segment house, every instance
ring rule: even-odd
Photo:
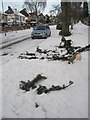
[[[24,9],[20,10],[20,13],[27,17],[29,16],[29,14],[26,9],[27,8],[22,8]]]
[[[0,32],[1,34],[4,30],[5,26],[7,26],[7,14],[5,13],[1,13],[0,11]]]
[[[24,29],[24,27],[26,23],[26,17],[22,14],[16,9],[12,9],[9,5],[8,8],[5,12],[4,14],[0,13],[0,24],[2,27],[2,31],[4,31],[4,26],[6,25],[5,29],[6,27],[6,31],[10,31],[15,30]]]
[[[26,19],[26,25],[29,26],[30,26],[31,19],[31,15],[27,12],[26,8],[23,9],[19,12],[26,17],[25,21]]]
[[[0,11],[0,26],[4,26],[2,25],[7,24],[7,14],[5,13],[1,13]]]
[[[20,13],[17,9],[13,9],[9,6],[8,5],[8,10],[5,11],[5,12],[7,15],[7,22],[9,26],[11,26],[15,24],[20,26],[21,25],[25,23],[26,22],[25,17],[24,15]]]
[[[55,24],[57,23],[57,19],[56,16],[53,16],[51,14],[49,20],[50,18],[50,24],[54,25]]]
[[[37,17],[35,12],[31,12],[33,13],[29,13],[30,19],[29,21],[28,19],[28,21],[31,27],[32,26],[36,26],[37,22]]]
[[[44,13],[40,13],[38,17],[38,21],[41,23],[45,23],[46,19],[44,15],[42,14]]]

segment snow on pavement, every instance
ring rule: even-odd
[[[4,33],[1,33],[0,36],[0,48],[5,47],[18,42],[21,41],[22,41],[31,37],[30,35],[32,30],[32,28],[30,29],[23,30],[15,31],[7,32],[5,37]]]
[[[2,58],[0,56],[0,120],[2,117]]]
[[[88,53],[83,51],[82,56],[82,60],[79,62],[75,60],[74,64],[67,64],[67,62],[57,61],[37,60],[32,60],[18,59],[15,55],[11,60],[9,55],[7,58],[9,57],[9,61],[7,61],[4,65],[3,63],[2,76],[2,87],[3,85],[2,92],[2,114],[3,118],[88,118]],[[48,78],[40,83],[42,85],[46,85],[48,89],[50,86],[55,85],[60,85],[64,84],[67,85],[70,80],[74,82],[74,84],[64,90],[60,91],[55,91],[48,94],[37,95],[35,91],[36,90],[31,90],[28,92],[23,92],[23,91],[19,89],[19,81],[23,80],[32,80],[38,73],[41,73]],[[51,27],[52,32],[52,36],[47,39],[40,40],[40,42],[37,42],[38,38],[31,43],[31,41],[25,41],[16,45],[11,46],[11,50],[14,49],[19,52],[19,56],[22,52],[28,51],[31,52],[35,52],[36,48],[38,45],[43,49],[54,49],[54,47],[60,43],[61,36],[57,35],[59,31],[55,30],[55,26]],[[88,31],[88,27],[84,25],[81,22],[74,26],[74,30],[72,32],[72,36],[68,37],[67,38],[67,39],[71,38],[72,39],[74,43],[72,44],[77,45],[84,46],[88,44],[88,35],[87,37]],[[36,102],[39,106],[38,108],[34,107]],[[33,44],[31,48],[29,43]],[[3,61],[5,57],[6,56],[2,56]],[[35,42],[36,41],[35,47],[33,43],[34,42]],[[5,51],[8,49],[7,47]],[[16,53],[18,56],[18,52]],[[43,41],[42,43],[41,40]]]

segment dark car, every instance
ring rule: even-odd
[[[31,34],[31,37],[32,39],[37,38],[46,38],[50,36],[51,36],[51,31],[49,26],[45,24],[41,25],[39,25],[35,27],[34,28]]]
[[[62,23],[58,23],[56,26],[57,31],[58,30],[61,30],[62,28]]]

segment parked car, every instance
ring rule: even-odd
[[[62,28],[62,23],[61,22],[57,24],[56,27],[57,30],[61,30]]]
[[[46,38],[50,36],[51,36],[51,32],[50,27],[46,24],[41,24],[43,25],[39,25],[35,27],[34,28],[31,34],[31,38],[33,39],[36,38]]]

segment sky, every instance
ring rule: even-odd
[[[4,11],[6,11],[8,9],[8,6],[11,6],[13,9],[17,8],[18,10],[21,10],[23,6],[23,4],[25,0],[3,0],[3,3],[4,3]],[[45,11],[43,12],[43,14],[46,14],[49,13],[49,12],[52,9],[52,5],[56,5],[59,4],[61,2],[61,0],[47,0],[47,7],[45,8]],[[0,8],[2,8],[1,4],[0,4]],[[89,2],[89,7],[90,7],[90,2]],[[81,0],[81,1],[84,1],[84,0]],[[87,0],[87,1],[90,1],[90,0]],[[77,0],[78,2],[79,0]],[[1,0],[2,1],[2,0]],[[38,1],[38,0],[37,0]],[[72,0],[73,1],[73,0]],[[76,0],[75,1],[76,1]],[[19,2],[18,2],[19,1]],[[89,8],[90,9],[90,8]],[[1,10],[0,11],[1,11]]]
[[[6,0],[8,1],[4,0],[3,0],[4,6],[4,11],[8,9],[8,6],[11,6],[13,9],[18,8],[16,9],[21,10],[23,6],[24,0],[19,0],[19,3],[18,0]],[[55,0],[57,1],[53,0],[47,0],[47,6],[44,11],[44,14],[50,13],[48,12],[52,9],[52,5],[56,5],[60,3],[60,0]],[[1,7],[2,9],[2,6]]]

